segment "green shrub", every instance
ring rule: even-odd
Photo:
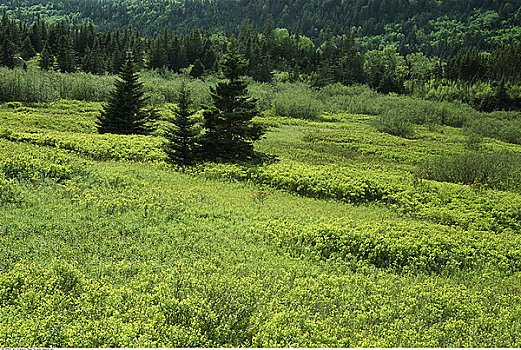
[[[158,105],[175,102],[176,94],[183,80],[186,79],[183,75],[169,71],[162,72],[154,71],[143,71],[140,76],[148,95],[151,97],[151,101],[154,105]],[[207,77],[206,80],[196,79],[189,79],[188,86],[192,94],[195,109],[199,109],[202,107],[211,103],[211,100],[209,86],[213,83],[214,77]]]
[[[71,73],[62,73],[51,71],[44,71],[34,68],[26,70],[16,69],[12,70],[4,67],[0,67],[0,101],[41,102],[48,102],[63,99],[90,101],[104,101],[113,87],[114,76],[101,76],[83,72]],[[183,79],[181,75],[173,73],[162,75],[154,71],[144,71],[142,78],[146,92],[153,104],[160,105],[166,102],[174,102],[175,92]],[[211,102],[209,87],[213,78],[209,77],[209,82],[196,79],[190,81],[189,87],[193,93],[194,105],[198,108]]]
[[[514,144],[521,144],[521,120],[517,120],[515,121],[511,121],[507,122],[500,128],[498,138],[503,141]]]
[[[273,87],[267,83],[262,83],[253,81],[248,85],[248,90],[251,96],[257,100],[257,107],[259,111],[267,111],[271,109],[274,94]]]
[[[49,146],[70,151],[87,156],[96,160],[105,160],[109,159],[120,160],[147,161],[160,161],[164,159],[165,155],[161,148],[163,138],[157,137],[140,135],[92,134],[86,134],[62,132],[32,133],[10,133],[6,132],[0,134],[0,138],[4,138],[11,141],[29,143],[42,146]]]
[[[406,269],[429,272],[453,271],[460,268],[464,269],[473,268],[481,264],[496,264],[501,263],[501,267],[508,271],[515,271],[521,266],[520,251],[517,247],[519,239],[505,240],[492,233],[486,233],[472,231],[468,232],[460,228],[405,220],[386,220],[370,223],[360,223],[351,218],[342,218],[335,222],[319,222],[309,225],[300,225],[296,223],[291,225],[275,220],[266,223],[262,230],[272,241],[278,242],[297,251],[308,251],[324,259],[335,259],[364,261],[380,268]]]
[[[276,115],[301,119],[308,119],[312,120],[319,119],[322,114],[325,110],[324,104],[318,99],[314,95],[307,85],[299,83],[299,84],[294,83],[292,84],[287,83],[276,86],[278,91],[274,93],[273,102],[273,111]]]
[[[494,138],[506,142],[514,144],[521,144],[521,118],[519,119],[504,118],[504,115],[494,113],[496,114],[479,114],[474,118],[469,120],[466,124],[468,131],[474,133],[487,137]]]
[[[408,118],[402,110],[386,110],[380,117],[375,120],[375,126],[378,131],[401,137],[405,138],[409,138],[413,136],[414,130],[414,126],[409,117]]]
[[[9,179],[5,179],[3,175],[0,172],[0,204],[9,203],[17,203],[21,201],[20,192],[16,186],[15,180]]]
[[[425,161],[421,166],[421,173],[423,178],[444,182],[448,182],[472,185],[485,185],[495,189],[518,190],[521,188],[521,156],[504,153],[500,154],[496,153],[488,153],[475,151],[471,151],[466,153],[452,155],[442,156]]]

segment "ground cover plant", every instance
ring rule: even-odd
[[[255,145],[255,151],[272,156],[266,164],[204,162],[179,172],[167,162],[162,133],[167,128],[171,105],[159,106],[160,128],[154,135],[98,135],[94,124],[103,104],[96,102],[62,100],[35,103],[11,102],[0,105],[0,347],[117,347],[236,346],[271,347],[401,347],[519,347],[521,328],[520,268],[521,199],[519,166],[520,145],[492,135],[482,135],[472,144],[470,120],[519,121],[516,113],[491,114],[476,112],[462,105],[377,94],[364,87],[329,86],[318,90],[295,89],[295,94],[312,94],[325,110],[318,115],[277,113],[277,93],[288,94],[291,83],[272,87],[253,82],[249,88],[265,108],[253,121],[270,129]],[[378,121],[386,111],[409,119],[412,132],[406,138],[379,130]],[[495,169],[489,180],[463,177],[475,163],[464,162],[467,156],[478,160],[484,169]],[[508,172],[499,163],[489,154],[505,154]]]

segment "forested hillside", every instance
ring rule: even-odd
[[[152,0],[148,1],[134,0],[72,0],[66,1],[2,0],[0,4],[0,10],[4,10],[11,16],[28,21],[34,21],[40,15],[42,19],[56,21],[63,20],[73,24],[92,23],[103,30],[129,25],[148,36],[156,36],[167,27],[177,33],[188,33],[197,28],[209,33],[222,32],[227,34],[240,32],[241,23],[246,18],[250,19],[254,28],[259,31],[272,21],[274,26],[295,30],[312,38],[321,38],[328,28],[336,35],[352,32],[369,48],[375,48],[381,43],[395,42],[403,54],[419,51],[429,55],[446,56],[455,54],[462,46],[474,47],[480,50],[490,50],[499,45],[510,43],[520,38],[521,6],[518,1],[508,0],[459,1],[455,0],[277,0],[176,0]]]
[[[64,21],[48,22],[39,17],[32,22],[12,18],[5,12],[0,22],[0,65],[12,68],[17,64],[12,58],[20,56],[25,62],[45,70],[55,70],[65,73],[80,71],[95,74],[118,73],[127,51],[132,51],[139,68],[178,72],[188,68],[192,77],[210,76],[218,72],[217,63],[229,41],[237,40],[240,53],[247,59],[248,64],[245,73],[254,80],[267,82],[284,81],[300,81],[317,88],[333,83],[350,84],[365,84],[382,93],[394,92],[439,101],[463,101],[482,111],[521,109],[521,40],[508,35],[509,31],[519,30],[519,26],[502,31],[501,38],[512,38],[512,44],[494,45],[490,51],[483,51],[477,46],[465,47],[454,42],[459,50],[445,58],[430,55],[422,51],[403,54],[403,47],[393,43],[381,44],[374,50],[363,46],[379,39],[362,39],[349,32],[337,36],[327,28],[319,40],[305,35],[297,29],[277,28],[269,18],[262,30],[256,30],[253,21],[247,19],[242,22],[238,36],[215,33],[205,33],[203,28],[196,28],[185,35],[164,27],[153,39],[130,27],[102,31],[92,24],[72,25]],[[428,45],[448,45],[449,41],[425,40]],[[4,89],[0,95],[0,100],[13,100]]]

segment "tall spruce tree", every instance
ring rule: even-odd
[[[256,100],[248,96],[247,83],[241,76],[247,67],[247,61],[239,53],[236,40],[231,40],[220,62],[222,73],[226,79],[210,89],[213,102],[213,106],[205,110],[203,114],[203,124],[205,131],[203,138],[203,146],[205,155],[210,159],[241,160],[250,159],[254,156],[253,143],[263,135],[264,129],[259,125],[252,122],[252,118],[257,114]]]
[[[172,111],[174,116],[170,120],[171,124],[166,128],[165,137],[167,141],[164,145],[163,148],[168,157],[168,161],[171,163],[184,166],[193,164],[199,157],[200,146],[199,143],[200,128],[196,126],[197,120],[192,117],[193,113],[191,96],[190,91],[184,80],[178,91],[176,99],[176,106]]]
[[[38,63],[41,69],[46,70],[52,69],[54,65],[55,59],[54,55],[51,52],[49,47],[46,43],[39,57]]]
[[[70,39],[67,35],[63,35],[59,38],[58,42],[56,59],[59,70],[64,73],[69,72],[74,72],[76,69],[76,60],[75,53]]]
[[[138,81],[139,77],[135,67],[133,57],[131,52],[127,52],[126,59],[118,78],[115,82],[115,88],[108,98],[108,100],[96,122],[99,133],[128,134],[149,134],[154,128],[153,122],[157,121],[158,115],[156,110],[150,108],[146,109],[147,102],[148,98],[144,96],[143,84]]]

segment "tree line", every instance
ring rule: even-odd
[[[323,86],[337,82],[347,85],[359,83],[366,84],[382,93],[396,92],[401,93],[413,92],[415,88],[433,79],[456,81],[468,85],[478,82],[486,82],[498,87],[505,84],[521,84],[521,43],[516,43],[497,48],[491,52],[463,48],[454,55],[446,59],[428,56],[423,53],[402,54],[398,45],[386,45],[373,50],[364,49],[357,41],[351,32],[341,35],[334,35],[332,30],[326,30],[320,40],[313,40],[297,31],[276,27],[273,19],[269,17],[261,31],[257,31],[250,20],[244,20],[236,38],[238,51],[247,61],[244,73],[255,80],[267,82],[275,79],[307,81],[311,86]],[[13,57],[20,56],[26,61],[33,60],[43,69],[65,72],[83,71],[95,74],[118,74],[125,60],[125,52],[132,51],[136,67],[162,70],[166,69],[176,72],[189,68],[192,77],[199,77],[217,72],[219,60],[234,35],[208,34],[196,29],[187,34],[176,33],[166,28],[154,38],[147,38],[131,28],[117,28],[105,32],[97,31],[91,23],[73,26],[60,22],[52,24],[37,18],[31,25],[9,18],[5,12],[0,22],[0,65],[14,67]],[[484,109],[511,108],[518,105],[508,99],[500,105],[480,102],[475,103]]]
[[[266,21],[272,17],[276,27],[298,29],[305,36],[320,39],[328,27],[336,35],[355,31],[358,37],[381,35],[387,33],[387,27],[402,36],[398,41],[405,40],[402,49],[407,50],[407,45],[412,45],[413,51],[401,51],[402,54],[418,51],[419,46],[423,45],[429,33],[439,32],[437,20],[441,18],[447,18],[453,26],[458,22],[464,25],[464,32],[468,34],[464,43],[469,42],[481,49],[491,50],[491,43],[486,36],[478,36],[481,30],[496,30],[500,36],[503,29],[521,25],[521,4],[514,0],[443,0],[296,0],[191,0],[175,1],[153,0],[146,1],[130,0],[73,0],[58,2],[54,0],[35,1],[31,0],[4,0],[1,7],[17,18],[32,22],[41,14],[54,21],[64,20],[71,24],[91,22],[106,31],[129,24],[145,35],[154,36],[166,27],[178,33],[187,34],[196,29],[211,33],[219,32],[238,35],[243,18],[250,18],[255,29],[261,31]],[[444,57],[446,49],[450,55],[457,45],[450,45],[452,40],[448,36],[449,47],[439,47],[439,52],[427,52]],[[468,25],[479,18],[480,28],[472,28]]]

